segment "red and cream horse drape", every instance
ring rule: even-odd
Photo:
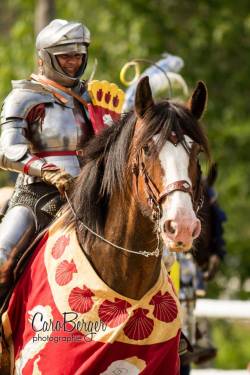
[[[4,318],[4,334],[11,348],[13,373],[27,375],[77,375],[84,374],[93,375],[116,374],[175,375],[179,374],[178,344],[180,328],[179,306],[171,282],[163,265],[157,284],[140,300],[134,300],[123,296],[110,289],[97,275],[80,248],[73,227],[63,228],[63,216],[50,229],[39,245],[17,285]]]

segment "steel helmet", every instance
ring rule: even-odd
[[[85,69],[87,64],[88,54],[88,46],[90,43],[90,33],[87,27],[77,22],[71,22],[59,19],[56,19],[51,22],[43,29],[39,33],[36,40],[36,47],[39,56],[42,61],[42,72],[46,77],[55,81],[65,86],[74,86],[77,84]],[[70,77],[63,71],[58,62],[56,56],[62,54],[67,54],[73,52],[83,54],[85,55],[82,64],[75,77]]]

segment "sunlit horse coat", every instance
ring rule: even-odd
[[[123,296],[110,289],[98,276],[84,254],[77,240],[74,226],[63,229],[64,220],[62,216],[53,225],[38,246],[17,285],[4,318],[4,334],[11,348],[11,363],[14,374],[33,375],[41,374],[45,375],[116,374],[175,375],[179,373],[178,345],[180,326],[179,305],[171,282],[163,265],[158,280],[153,288],[147,292],[141,300],[134,300]]]

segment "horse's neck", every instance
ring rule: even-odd
[[[127,297],[134,299],[140,299],[156,282],[159,276],[160,270],[160,257],[146,257],[139,255],[129,253],[124,250],[120,250],[102,241],[97,239],[91,249],[89,249],[88,255],[96,271],[102,279],[110,288]],[[104,237],[115,244],[127,249],[136,250],[154,250],[157,246],[157,240],[154,231],[153,223],[147,218],[142,215],[136,203],[132,199],[126,211],[122,207],[118,198],[114,196],[111,200],[108,212],[105,228]]]

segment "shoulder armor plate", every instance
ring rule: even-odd
[[[10,118],[25,118],[29,111],[35,106],[39,104],[46,103],[52,103],[56,101],[52,94],[45,90],[41,85],[28,81],[22,81],[12,81],[13,90],[10,93],[6,98],[3,104],[2,116],[2,122]]]

